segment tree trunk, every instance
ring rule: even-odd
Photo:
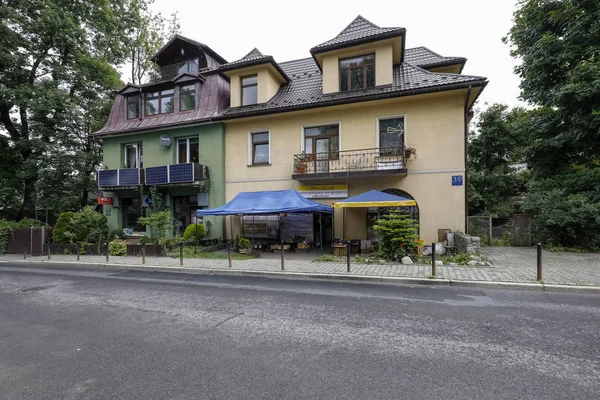
[[[24,183],[23,197],[23,201],[16,220],[20,220],[27,217],[30,218],[35,218],[35,188],[36,178],[27,178]]]

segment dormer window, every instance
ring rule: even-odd
[[[160,114],[172,113],[174,108],[174,89],[169,89],[158,92],[154,92],[146,93],[145,98],[146,111],[145,115],[150,116]]]
[[[257,75],[251,75],[253,76],[242,77],[241,80],[242,102],[242,105],[250,105],[257,104],[258,100],[258,93],[257,86],[258,80]]]
[[[136,94],[137,95],[133,95],[127,96],[127,119],[132,119],[139,118],[140,114],[140,99],[138,95]]]
[[[186,111],[195,109],[196,102],[195,95],[195,86],[193,83],[192,85],[188,85],[180,87],[180,111]]]
[[[345,91],[375,87],[375,53],[366,55],[342,59],[339,62],[340,86],[340,91]]]

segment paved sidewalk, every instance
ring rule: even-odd
[[[535,249],[486,247],[481,252],[492,261],[493,266],[438,266],[436,278],[448,279],[454,281],[522,282],[531,283],[536,280],[536,260]],[[543,279],[544,283],[568,285],[600,285],[600,254],[580,254],[543,252],[544,262]],[[431,274],[431,265],[374,264],[364,264],[352,263],[350,275],[386,277],[428,278]],[[286,255],[285,272],[320,274],[347,274],[345,264],[333,262],[312,262],[306,258],[294,259],[293,254]],[[233,260],[233,271],[248,271],[277,272],[282,270],[280,260],[275,258],[260,258],[248,260]],[[184,259],[184,268],[208,270],[228,269],[228,259]],[[145,265],[149,267],[179,267],[179,259],[167,257],[147,257]],[[111,256],[109,263],[123,265],[142,266],[141,257],[121,257]],[[81,256],[81,264],[103,264],[107,261],[104,256]],[[75,255],[52,255],[52,262],[76,262]],[[18,255],[2,255],[0,261],[23,261],[23,257]],[[47,262],[47,257],[27,257],[30,261]]]

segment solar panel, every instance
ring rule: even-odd
[[[168,184],[168,177],[167,166],[159,166],[157,167],[151,167],[145,169],[145,182],[147,185]]]
[[[194,182],[194,175],[193,171],[194,163],[187,163],[185,164],[175,164],[169,166],[169,183]]]
[[[139,169],[135,168],[128,169],[119,169],[119,186],[131,186],[140,184],[139,179]]]
[[[101,170],[99,171],[98,180],[98,186],[100,187],[104,187],[117,186],[117,178],[118,170]]]

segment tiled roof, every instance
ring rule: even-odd
[[[317,53],[334,48],[344,47],[346,45],[371,38],[372,39],[376,39],[382,36],[392,36],[404,34],[405,29],[400,27],[382,28],[372,23],[363,17],[359,15],[343,30],[334,38],[318,45],[311,49],[311,53]]]
[[[270,63],[281,75],[288,83],[290,80],[289,78],[272,56],[268,55],[264,55],[256,48],[255,48],[252,50],[242,58],[238,60],[225,64],[221,65],[219,68],[220,71],[229,71],[241,68],[258,65]]]
[[[412,64],[419,66],[433,66],[437,64],[449,64],[454,62],[457,64],[466,62],[466,59],[461,57],[445,57],[425,47],[418,47],[414,48],[406,49],[405,54],[405,61]]]
[[[240,59],[220,66],[220,70],[227,70],[232,69],[232,66],[236,68],[240,66],[245,64],[254,63],[261,60],[268,62],[274,58],[269,55],[264,55],[256,48],[250,51],[250,52]]]
[[[291,79],[290,83],[282,86],[273,98],[266,103],[240,107],[231,108],[223,115],[224,119],[249,115],[272,113],[303,108],[319,107],[347,102],[353,102],[376,99],[376,98],[401,96],[412,91],[448,87],[459,84],[485,84],[487,78],[476,76],[431,72],[407,62],[394,66],[394,82],[390,85],[359,90],[326,94],[322,93],[322,75],[316,63],[312,57],[279,64]]]

